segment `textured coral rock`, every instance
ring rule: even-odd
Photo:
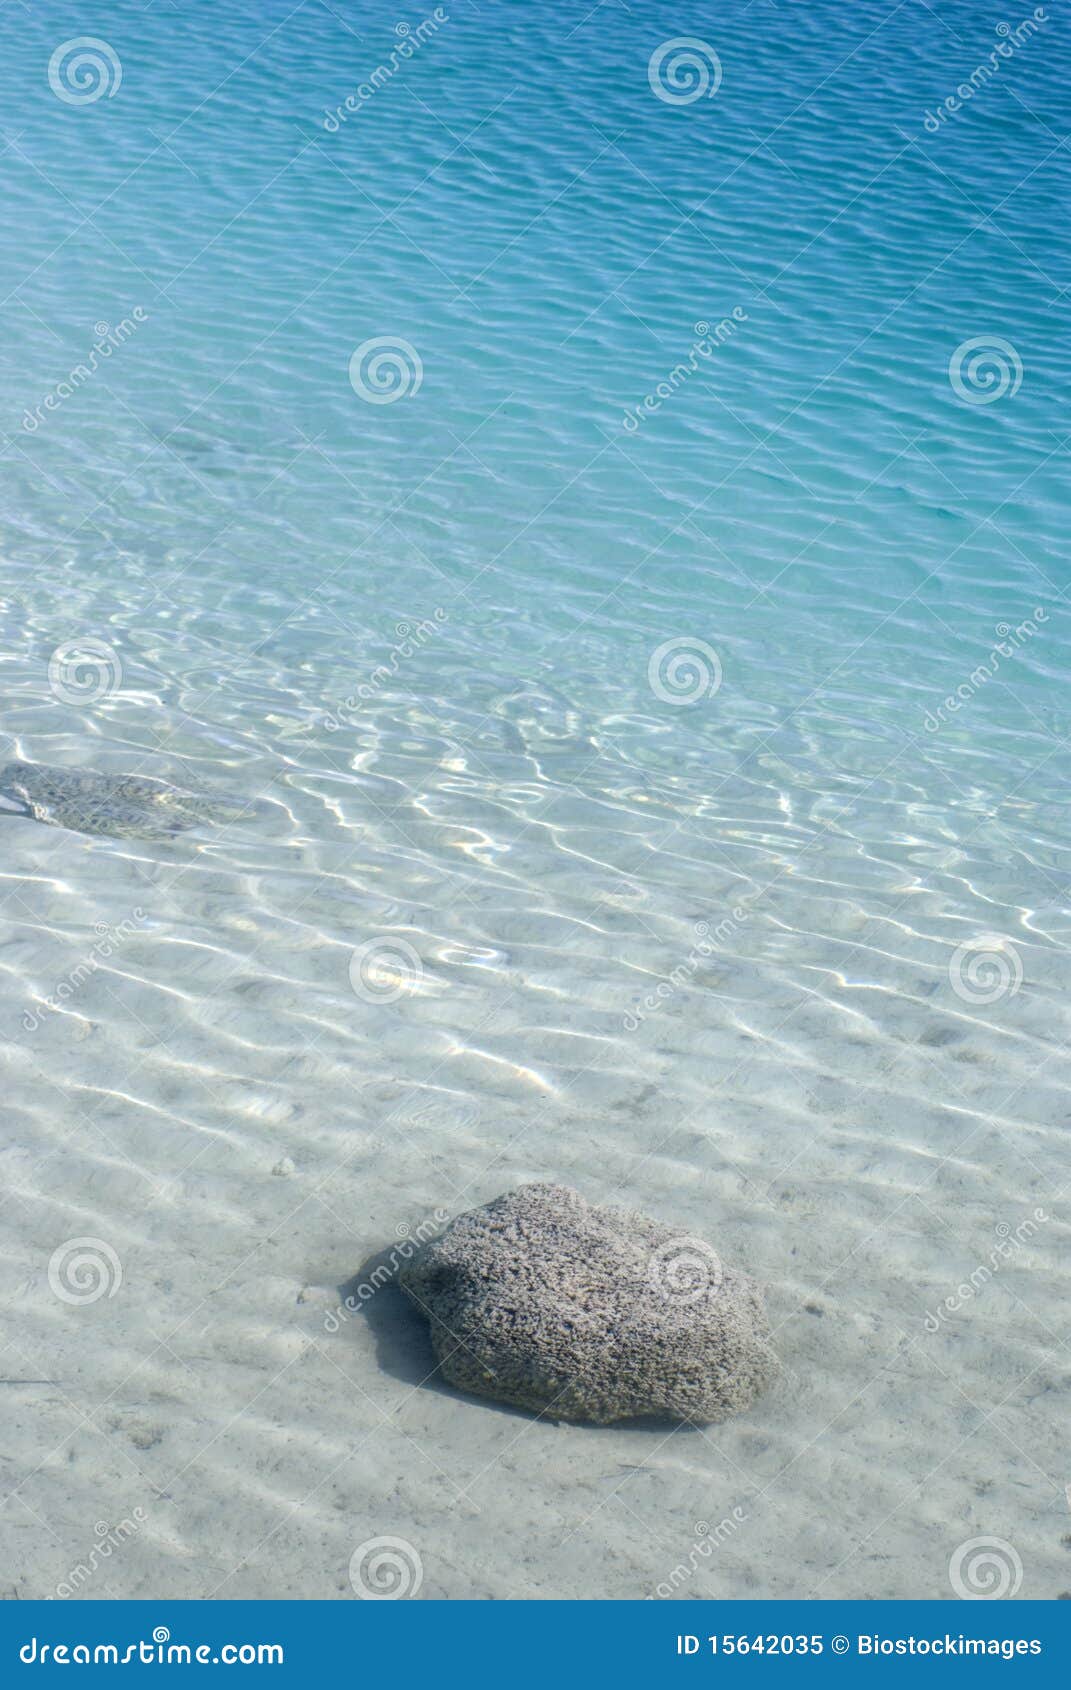
[[[558,1419],[604,1424],[627,1418],[654,1416],[699,1424],[717,1421],[752,1404],[777,1372],[761,1297],[751,1279],[721,1261],[711,1246],[638,1213],[590,1205],[575,1191],[555,1184],[525,1185],[457,1218],[440,1238],[424,1245],[400,1275],[403,1288],[430,1321],[432,1339],[444,1378],[459,1388]]]

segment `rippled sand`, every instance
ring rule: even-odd
[[[0,1003],[5,1031],[3,1533],[18,1595],[351,1597],[350,1556],[371,1538],[403,1539],[423,1597],[685,1596],[953,1597],[949,1562],[968,1539],[996,1536],[1020,1561],[1022,1597],[1054,1597],[1071,1584],[1066,1444],[1068,902],[1064,428],[1066,231],[1052,216],[1067,155],[1051,156],[1069,50],[1063,23],[1015,62],[1022,107],[999,86],[949,134],[927,138],[921,118],[990,43],[965,3],[928,18],[870,3],[802,18],[743,6],[715,26],[725,76],[715,102],[674,110],[648,88],[648,55],[680,19],[461,12],[338,134],[320,121],[392,39],[396,17],[373,7],[357,41],[325,8],[220,6],[177,39],[169,15],[112,0],[91,23],[124,57],[123,88],[86,109],[48,102],[39,87],[55,28],[19,15],[0,83],[26,110],[7,203],[24,245],[6,254],[5,432],[14,438],[0,513],[1,758],[86,767],[237,795],[247,814],[170,840],[93,838],[0,814]],[[367,1261],[527,1178],[560,1180],[703,1236],[765,1283],[784,1378],[752,1413],[706,1431],[548,1425],[436,1387],[424,1341],[389,1289],[362,1296]],[[29,431],[19,421],[88,347],[95,314],[112,323],[141,299],[148,317],[99,380]],[[1023,382],[992,406],[958,398],[947,373],[955,346],[986,331],[1015,343]],[[420,389],[387,407],[364,402],[347,375],[355,346],[389,333],[420,351]],[[734,305],[747,317],[710,363],[633,433],[621,420]],[[692,656],[683,676],[662,648],[680,639]],[[994,677],[970,678],[1011,637]]]

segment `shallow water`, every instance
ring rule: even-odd
[[[169,840],[92,838],[2,815],[0,1002],[5,1032],[3,1530],[20,1595],[351,1597],[350,1556],[370,1539],[401,1538],[421,1596],[955,1596],[973,1538],[996,1537],[1009,1593],[1050,1598],[1071,1585],[1066,1443],[1069,914],[1066,571],[1067,20],[1056,9],[933,134],[924,121],[1007,36],[968,3],[729,4],[700,22],[669,7],[454,4],[368,96],[367,79],[401,41],[397,11],[274,0],[168,8],[113,1],[4,16],[3,489],[0,515],[1,756],[236,793],[249,813]],[[368,1258],[525,1179],[560,1180],[704,1236],[766,1283],[783,1381],[747,1416],[707,1430],[588,1429],[535,1422],[428,1386],[422,1342],[384,1293],[332,1314]],[[694,27],[721,64],[716,93],[676,104],[651,87],[651,55]],[[77,104],[55,49],[84,34],[107,43],[102,97]]]

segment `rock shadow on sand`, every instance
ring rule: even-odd
[[[396,1245],[384,1248],[367,1258],[353,1276],[337,1287],[341,1301],[349,1317],[365,1319],[374,1337],[377,1362],[384,1372],[410,1386],[416,1386],[426,1382],[438,1386],[434,1377],[438,1367],[426,1322],[402,1291],[398,1281],[398,1249]],[[461,1395],[443,1386],[452,1395]]]

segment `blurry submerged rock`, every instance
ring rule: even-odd
[[[777,1373],[760,1293],[750,1278],[723,1263],[710,1246],[638,1213],[589,1205],[577,1192],[563,1186],[533,1183],[458,1217],[441,1237],[423,1246],[400,1275],[402,1287],[428,1318],[443,1377],[461,1389],[561,1419],[603,1424],[641,1415],[702,1424],[717,1421],[752,1404]]]
[[[245,807],[235,800],[185,791],[148,777],[111,775],[91,770],[12,762],[0,769],[0,808],[47,824],[95,835],[148,837],[174,834],[206,821],[219,823],[239,818]]]

